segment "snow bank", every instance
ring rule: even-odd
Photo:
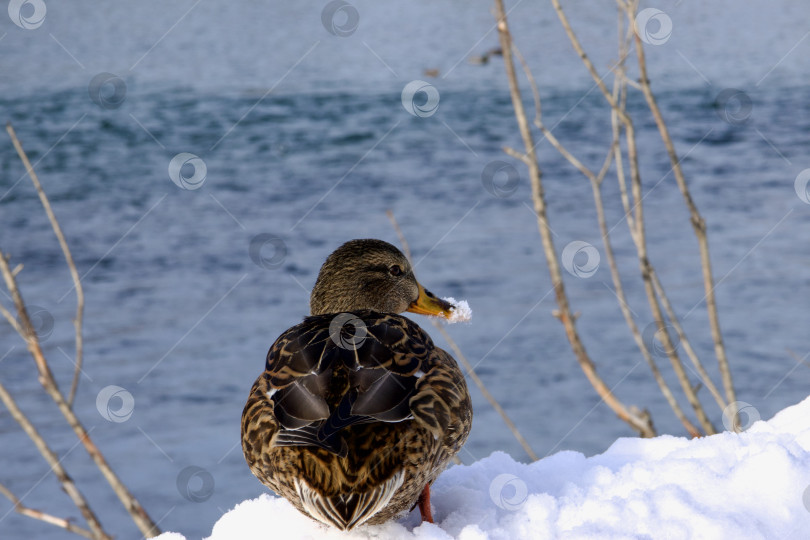
[[[294,539],[460,539],[464,540],[541,538],[598,539],[664,538],[681,539],[797,539],[810,537],[810,399],[784,410],[767,422],[758,421],[742,434],[726,433],[695,440],[668,436],[652,439],[620,438],[603,454],[588,458],[578,452],[564,451],[528,465],[516,462],[500,451],[469,466],[452,466],[434,483],[432,499],[436,524],[419,524],[418,510],[396,521],[343,533],[320,525],[297,512],[287,501],[268,495],[242,502],[215,523],[211,540]],[[180,540],[181,536],[167,533],[160,540]]]

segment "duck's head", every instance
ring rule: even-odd
[[[407,311],[420,314],[449,317],[453,308],[452,304],[438,298],[419,284],[407,259],[396,247],[384,241],[373,239],[359,239],[349,241],[330,254],[323,265],[311,294],[310,307],[312,315],[344,312],[365,309],[386,313],[401,313]]]

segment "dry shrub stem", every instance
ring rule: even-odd
[[[68,519],[58,517],[27,506],[23,505],[19,498],[14,495],[6,486],[0,484],[0,492],[13,502],[15,511],[20,514],[64,529],[75,534],[91,539],[104,537],[95,536],[94,532],[76,525]]]
[[[620,40],[619,52],[622,60],[615,76],[621,80],[621,99],[617,99],[616,93],[610,94],[589,58],[582,48],[558,0],[551,0],[569,39],[611,108],[614,136],[617,132],[617,123],[621,122],[624,129],[631,175],[631,188],[634,202],[632,215],[624,179],[624,174],[620,151],[616,150],[617,175],[630,232],[637,249],[645,290],[657,327],[657,331],[686,397],[692,406],[706,434],[716,432],[702,406],[677,354],[677,348],[672,340],[659,304],[661,302],[686,352],[704,383],[717,401],[719,395],[677,320],[655,270],[647,256],[644,226],[640,176],[633,124],[625,109],[627,80],[623,64],[629,49],[629,40],[634,39],[641,73],[644,74],[641,83],[632,85],[645,92],[648,104],[656,119],[666,145],[671,150],[670,157],[675,156],[674,149],[646,78],[646,64],[640,39],[633,29],[637,1],[628,2],[618,1],[620,19],[619,36],[622,35],[621,13],[625,14],[628,21],[627,36]],[[687,200],[693,224],[696,216],[702,221],[692,201],[684,182],[680,189]],[[703,274],[711,277],[710,265],[706,264],[708,260],[701,259]],[[700,249],[708,258],[708,245]],[[715,309],[713,317],[710,309],[710,318],[717,322]],[[728,363],[721,360],[721,374],[724,364],[727,370]],[[717,402],[723,407],[722,399]],[[705,239],[705,226],[702,233]],[[730,372],[727,378],[730,384]]]
[[[526,150],[524,162],[528,165],[534,208],[538,222],[538,227],[558,307],[557,316],[562,323],[576,359],[588,379],[599,395],[621,420],[626,422],[643,436],[650,437],[656,434],[649,413],[625,406],[613,393],[598,373],[583,344],[575,325],[575,318],[571,310],[563,282],[558,260],[547,218],[547,211],[541,173],[536,154],[534,141],[523,104],[512,55],[512,39],[508,26],[503,0],[495,0],[497,27],[513,106],[520,133]]]
[[[614,159],[619,160],[617,167],[621,167],[621,148],[619,142],[620,136],[617,130],[613,130],[613,135],[607,155],[599,172],[595,174],[570,152],[545,125],[542,120],[541,100],[538,88],[530,69],[515,45],[513,50],[521,63],[533,94],[536,108],[534,124],[555,149],[573,166],[589,180],[591,187],[599,227],[616,297],[624,318],[636,344],[649,367],[660,390],[676,416],[691,436],[697,436],[701,433],[686,416],[657,365],[634,319],[626,297],[614,253],[605,216],[601,189],[602,183]],[[621,17],[619,21],[620,59],[615,69],[623,70],[627,52],[623,47]],[[616,102],[624,106],[624,102],[617,99],[620,88],[618,76],[614,81],[612,96]]]
[[[612,137],[606,158],[596,174],[580,161],[543,123],[540,94],[533,76],[523,57],[512,42],[502,0],[495,0],[496,16],[510,92],[520,132],[526,149],[525,153],[508,147],[503,151],[527,165],[541,238],[559,309],[558,314],[578,361],[597,392],[605,399],[605,388],[598,377],[575,328],[547,221],[543,185],[532,136],[516,77],[513,56],[521,63],[533,95],[536,112],[534,124],[563,158],[588,179],[591,185],[599,228],[617,299],[625,321],[663,396],[688,433],[694,436],[716,432],[697,394],[700,387],[692,384],[678,352],[679,346],[690,360],[699,378],[722,410],[736,400],[720,331],[705,225],[689,193],[675,149],[647,78],[643,44],[634,29],[634,20],[638,1],[618,0],[618,59],[611,69],[614,77],[612,92],[585,51],[571,25],[559,0],[550,0],[570,43],[611,109]],[[643,93],[668,153],[674,175],[690,214],[690,221],[698,239],[707,310],[725,395],[724,399],[702,364],[678,319],[655,268],[648,258],[641,176],[634,124],[626,108],[628,85]],[[616,171],[622,205],[636,251],[643,287],[655,325],[656,332],[685,397],[695,413],[700,429],[688,419],[656,363],[650,343],[646,343],[627,301],[605,218],[601,184],[613,163]],[[641,77],[638,83],[627,78],[625,64],[633,43]],[[606,401],[618,416],[638,429],[638,422],[624,414],[627,409],[607,395]],[[629,172],[629,190],[626,178],[625,159]],[[679,340],[674,342],[673,331]]]
[[[83,338],[82,331],[84,304],[84,294],[79,275],[65,237],[48,199],[31,164],[18,139],[12,125],[8,123],[6,128],[14,147],[23,163],[28,174],[35,188],[61,248],[73,282],[77,300],[76,314],[73,320],[75,333],[75,368],[67,404],[72,407],[78,387],[83,359]]]
[[[500,404],[489,391],[457,344],[444,327],[435,318],[429,318],[432,325],[441,333],[452,349],[456,358],[461,362],[468,375],[479,389],[484,397],[498,414],[532,461],[537,461],[539,457]],[[392,211],[388,209],[387,215],[395,230],[408,260],[412,261],[409,245]]]
[[[715,285],[713,275],[705,221],[697,209],[687,185],[675,147],[654,95],[647,75],[646,60],[643,45],[637,33],[635,39],[635,48],[638,62],[641,90],[655,121],[668,155],[677,185],[690,214],[690,222],[698,241],[706,305],[715,352],[728,405],[733,408],[736,401],[736,394],[721,332],[715,293]],[[637,2],[620,2],[632,24],[635,14]],[[731,417],[736,419],[736,410],[729,410]]]
[[[0,272],[16,309],[18,324],[12,324],[24,340],[37,368],[39,382],[55,404],[91,458],[108,482],[143,535],[147,537],[160,534],[160,531],[137,500],[126,487],[115,473],[74,412],[70,404],[60,390],[43,352],[16,281],[16,274],[9,266],[7,255],[0,251]],[[34,181],[52,224],[56,221],[40,185],[22,148],[9,123],[7,129],[28,173]],[[67,253],[66,259],[73,261],[63,236],[60,242]],[[8,319],[13,317],[4,309],[3,315]],[[80,336],[81,324],[77,324],[77,331]],[[39,444],[38,449],[48,459]],[[88,519],[88,523],[93,530],[93,523]],[[61,231],[57,224],[54,229]]]
[[[637,254],[645,294],[656,325],[656,335],[660,340],[685,395],[696,414],[698,421],[706,434],[715,433],[714,429],[697,395],[697,391],[691,383],[669,332],[653,282],[655,269],[648,257],[640,170],[633,122],[626,111],[626,82],[624,62],[627,57],[627,42],[620,37],[619,50],[621,60],[616,71],[621,83],[617,88],[614,84],[614,92],[606,97],[612,112],[612,118],[620,120],[623,126],[630,170],[631,192],[634,203],[631,209],[628,198],[623,172],[619,176],[625,213]],[[691,435],[695,436],[696,430],[679,408],[673,407],[673,399],[664,391],[664,395],[676,415]],[[557,12],[559,18],[565,21],[564,26],[575,49],[582,50],[561,7]],[[583,51],[580,58],[590,67],[589,72],[594,68],[587,55]]]
[[[0,491],[14,503],[16,512],[44,521],[90,538],[107,539],[112,538],[104,530],[97,517],[89,506],[87,501],[74,482],[63,467],[59,458],[50,448],[33,424],[21,410],[11,395],[2,383],[0,383],[0,398],[14,419],[34,443],[40,453],[44,458],[59,481],[63,489],[79,510],[87,522],[90,530],[82,529],[65,520],[23,506],[20,500],[4,486],[0,486]]]

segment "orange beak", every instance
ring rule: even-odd
[[[418,314],[436,316],[440,316],[445,318],[449,318],[455,306],[437,297],[432,293],[426,290],[422,285],[417,283],[419,291],[417,299],[410,305],[406,311]]]

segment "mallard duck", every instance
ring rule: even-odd
[[[472,422],[472,407],[464,376],[452,356],[434,345],[429,336],[414,322],[398,314],[404,312],[449,317],[454,307],[420,286],[406,257],[393,245],[377,239],[349,240],[330,255],[321,268],[310,298],[311,315],[282,334],[267,353],[266,368],[253,385],[242,415],[242,449],[251,470],[263,484],[290,501],[299,511],[320,522],[346,531],[363,524],[379,524],[419,504],[423,520],[431,521],[429,487],[467,439]]]

